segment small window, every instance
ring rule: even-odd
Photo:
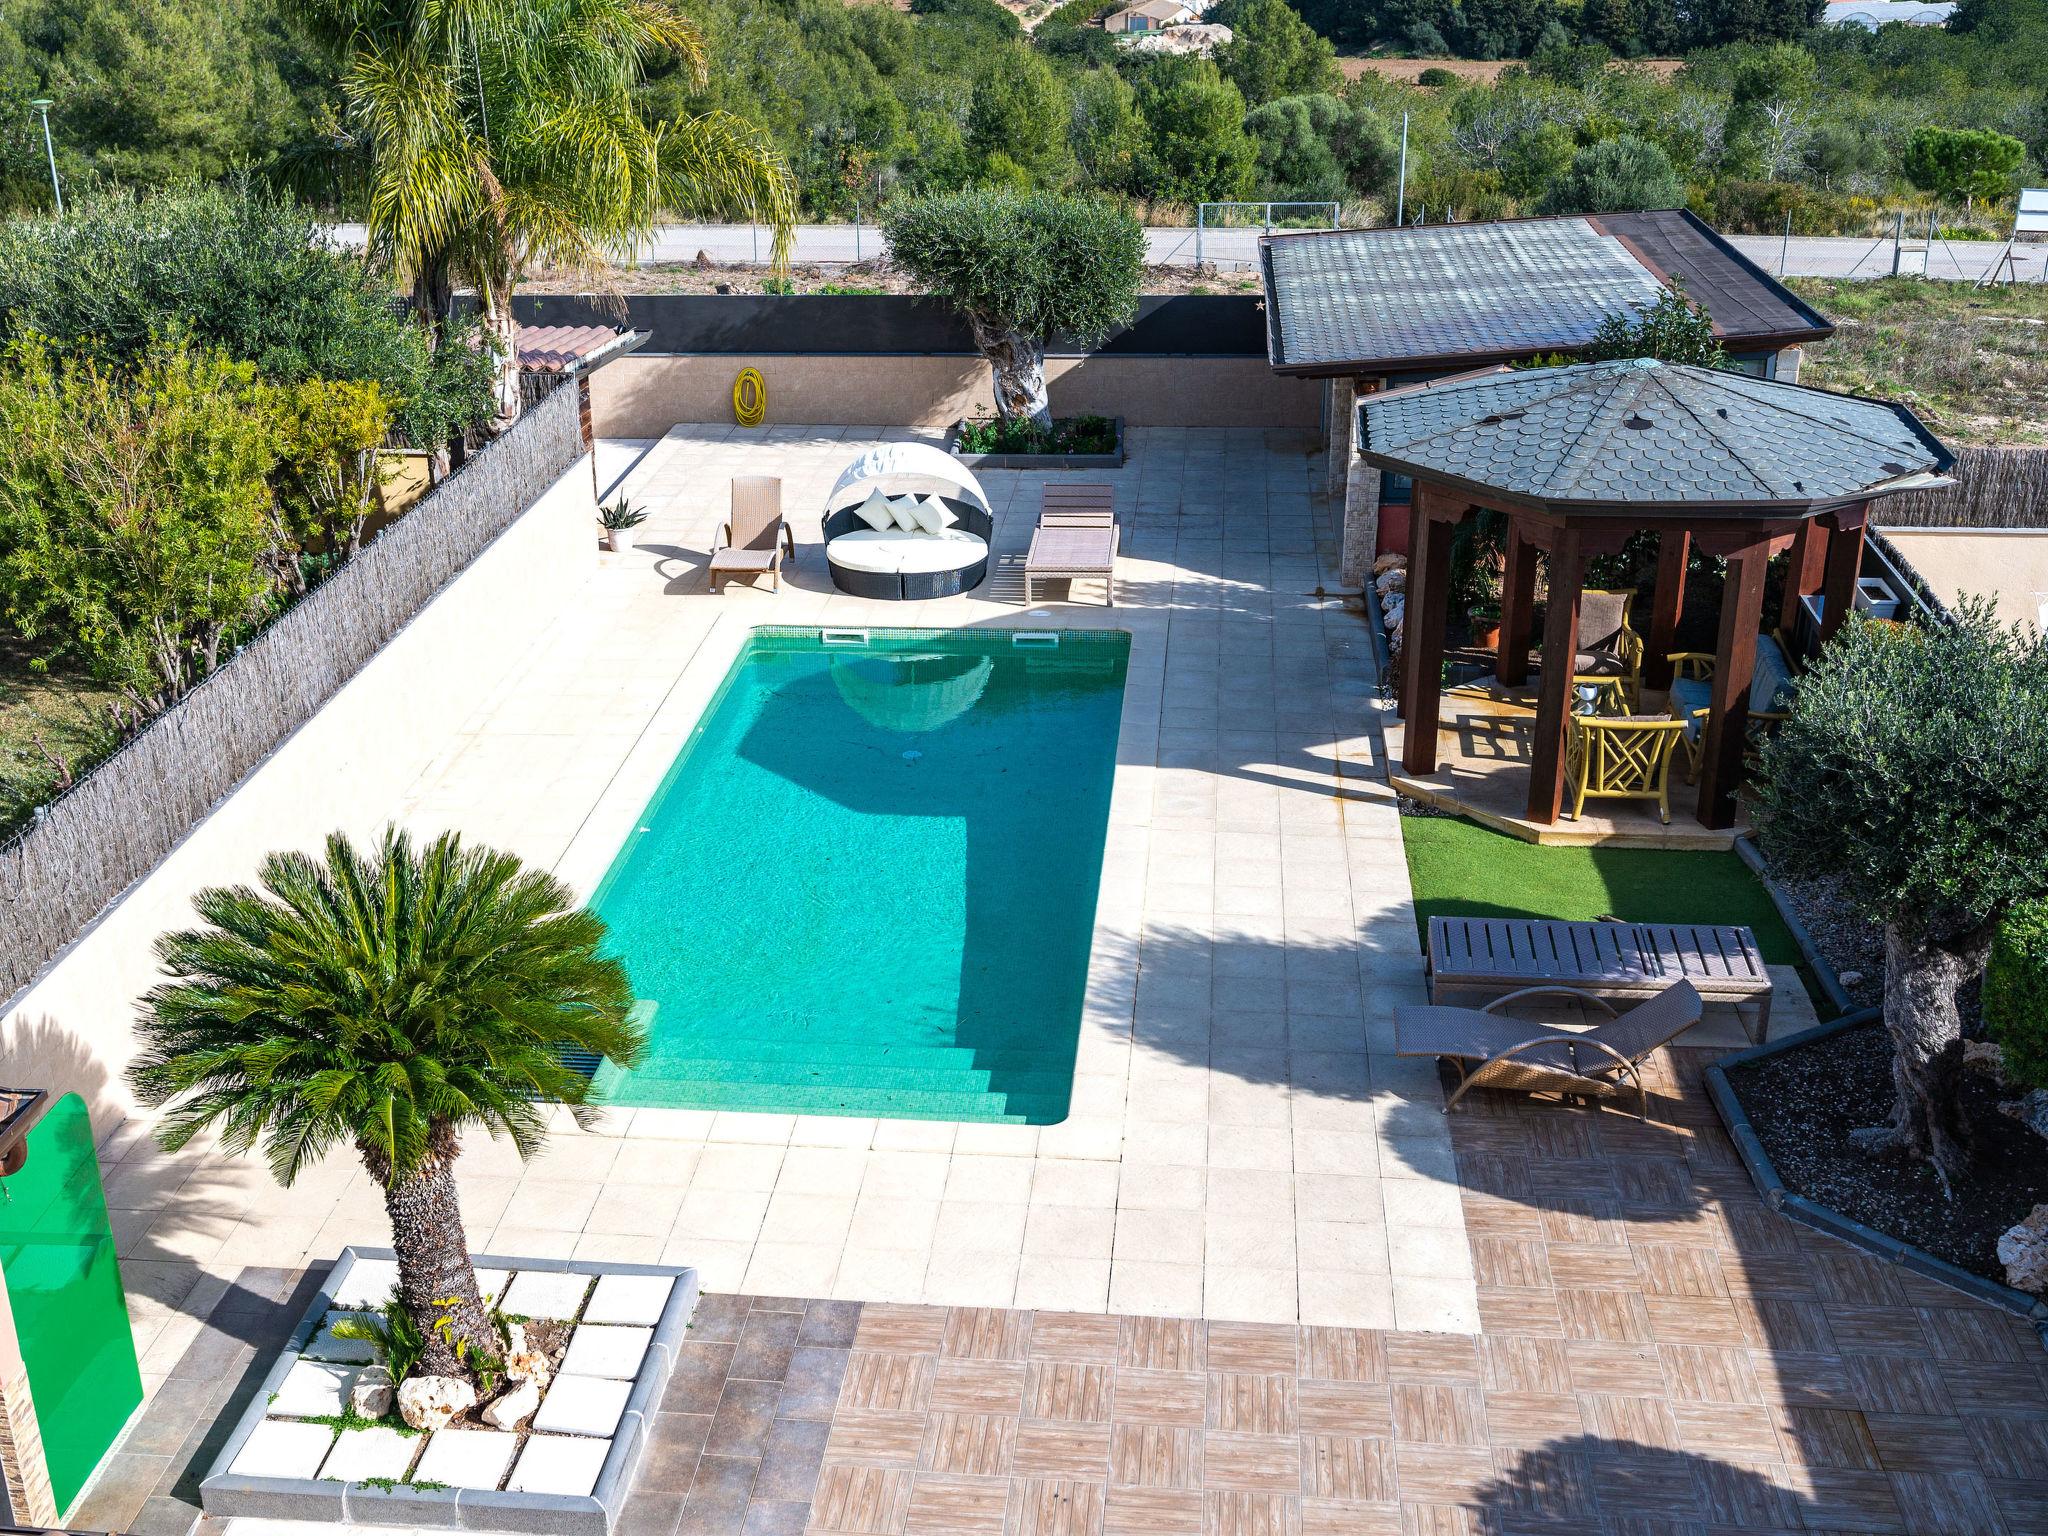
[[[1383,470],[1381,477],[1380,500],[1382,506],[1409,506],[1413,499],[1413,477]]]

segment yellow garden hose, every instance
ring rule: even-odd
[[[761,425],[766,414],[766,388],[764,379],[758,370],[748,366],[738,374],[732,392],[733,411],[738,425],[749,428]]]

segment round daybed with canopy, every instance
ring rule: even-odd
[[[986,496],[973,474],[955,458],[929,442],[897,442],[874,447],[846,466],[828,495],[823,526],[828,564],[835,587],[852,595],[887,600],[927,599],[958,594],[980,585],[987,573],[994,519]],[[861,505],[878,491],[886,495],[933,495],[945,509],[950,523],[941,530],[876,528],[860,513]]]

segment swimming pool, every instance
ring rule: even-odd
[[[1123,631],[755,630],[593,897],[648,1014],[650,1049],[631,1071],[604,1070],[597,1085],[613,1104],[1051,1124],[1067,1115],[1130,644]]]

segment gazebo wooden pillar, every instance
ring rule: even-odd
[[[1802,522],[1795,536],[1785,577],[1777,625],[1788,637],[1794,634],[1798,625],[1802,598],[1822,593],[1829,540],[1828,532],[1821,519],[1809,518]]]
[[[1676,648],[1676,634],[1683,610],[1688,566],[1692,540],[1689,530],[1666,528],[1660,535],[1642,679],[1650,688],[1667,689],[1672,681],[1672,666],[1668,658]]]
[[[1497,649],[1496,678],[1502,685],[1518,688],[1526,684],[1528,673],[1528,652],[1532,629],[1537,547],[1528,539],[1520,520],[1510,517],[1508,525],[1499,644]]]
[[[1830,510],[1824,517],[1828,530],[1824,580],[1821,637],[1823,642],[1833,638],[1853,611],[1865,540],[1868,503],[1863,502]]]
[[[1441,488],[1418,482],[1414,489],[1411,526],[1413,530],[1404,610],[1401,693],[1404,723],[1403,766],[1411,774],[1429,774],[1436,769],[1449,587],[1452,530],[1473,508]]]
[[[1774,543],[1762,539],[1730,551],[1722,601],[1714,671],[1699,785],[1699,820],[1711,829],[1734,826],[1747,737],[1748,706],[1762,616],[1765,571]]]
[[[1548,591],[1536,719],[1532,744],[1531,774],[1527,813],[1531,820],[1554,823],[1560,814],[1565,784],[1567,730],[1577,649],[1579,613],[1584,580],[1585,554],[1581,532],[1568,524],[1548,531]]]

